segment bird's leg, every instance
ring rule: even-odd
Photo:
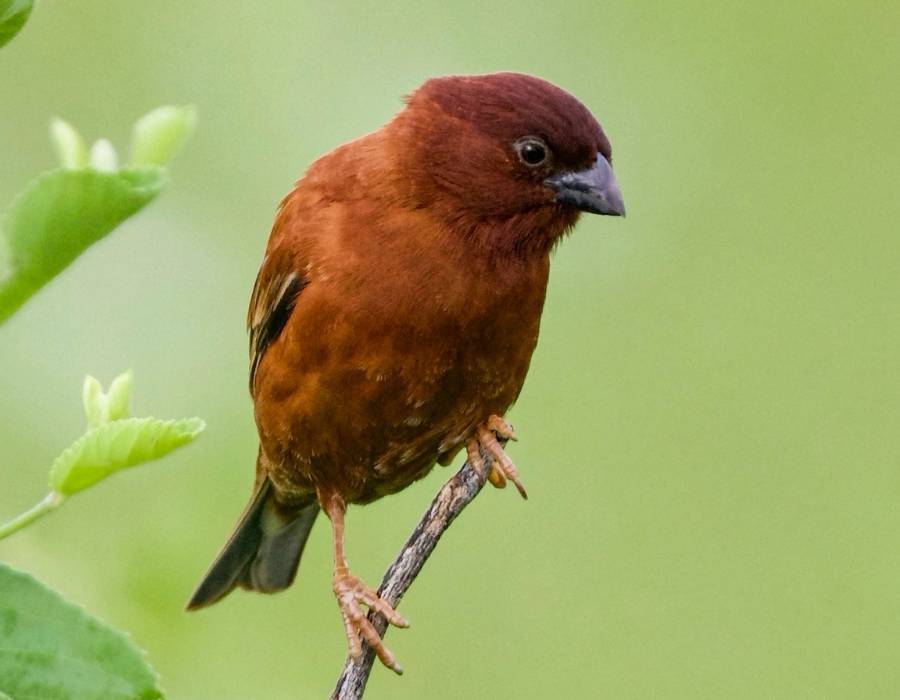
[[[319,499],[322,506],[332,523],[333,539],[334,569],[332,585],[339,607],[343,622],[350,655],[357,659],[361,656],[361,637],[369,644],[383,664],[397,673],[402,673],[402,669],[391,651],[385,647],[381,638],[363,610],[362,605],[381,614],[392,624],[399,627],[408,627],[409,623],[372,589],[368,587],[359,579],[350,573],[344,553],[344,516],[347,505],[339,495],[331,493],[325,494],[320,491]]]
[[[476,428],[474,434],[466,443],[467,457],[468,461],[477,469],[483,472],[487,467],[482,456],[482,452],[491,459],[490,470],[487,477],[491,484],[498,488],[504,488],[507,481],[511,481],[516,487],[522,498],[527,499],[527,493],[520,479],[519,472],[510,458],[506,454],[502,446],[508,440],[517,440],[516,435],[511,425],[499,416],[492,415],[486,422]]]

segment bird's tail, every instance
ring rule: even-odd
[[[249,504],[240,518],[233,533],[190,599],[186,609],[193,610],[208,606],[220,600],[237,587],[268,593],[280,591],[290,586],[295,578],[301,555],[319,510],[318,502],[313,496],[309,502],[289,509],[276,504],[271,482],[267,476],[257,486]]]

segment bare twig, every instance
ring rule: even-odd
[[[456,517],[480,491],[485,484],[486,476],[466,462],[460,470],[442,487],[403,548],[387,571],[377,593],[394,608],[417,576],[442,535]],[[358,661],[348,656],[330,700],[358,700],[362,697],[376,654],[367,644],[363,643],[362,653]],[[382,615],[370,611],[369,617],[381,638],[385,633],[388,624]]]

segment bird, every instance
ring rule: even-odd
[[[364,505],[401,490],[462,453],[499,488],[511,481],[525,498],[521,475],[503,447],[516,433],[504,417],[520,394],[537,340],[549,276],[550,253],[584,213],[625,216],[623,198],[611,165],[611,144],[590,110],[568,92],[541,78],[521,73],[505,72],[479,75],[452,75],[430,78],[405,98],[405,106],[381,128],[340,146],[315,161],[280,203],[252,292],[247,319],[250,346],[249,381],[259,442],[253,493],[232,534],[188,602],[189,611],[211,605],[238,587],[270,594],[291,586],[313,524],[322,510],[331,522],[333,558],[332,584],[351,655],[358,659],[364,639],[388,668],[403,671],[366,616],[366,608],[382,614],[393,626],[406,627],[409,622],[349,569],[345,552],[345,514],[349,505]]]

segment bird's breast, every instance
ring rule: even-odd
[[[263,448],[271,464],[281,465],[274,479],[296,489],[311,488],[324,479],[341,490],[348,502],[365,502],[398,490],[425,474],[440,456],[456,452],[477,425],[493,414],[503,415],[521,390],[537,338],[547,279],[547,261],[541,260],[504,269],[480,260],[439,255],[424,245],[410,250],[387,244],[377,249],[356,247],[311,268],[312,279],[298,300],[282,336],[259,365],[256,386],[256,416]]]

